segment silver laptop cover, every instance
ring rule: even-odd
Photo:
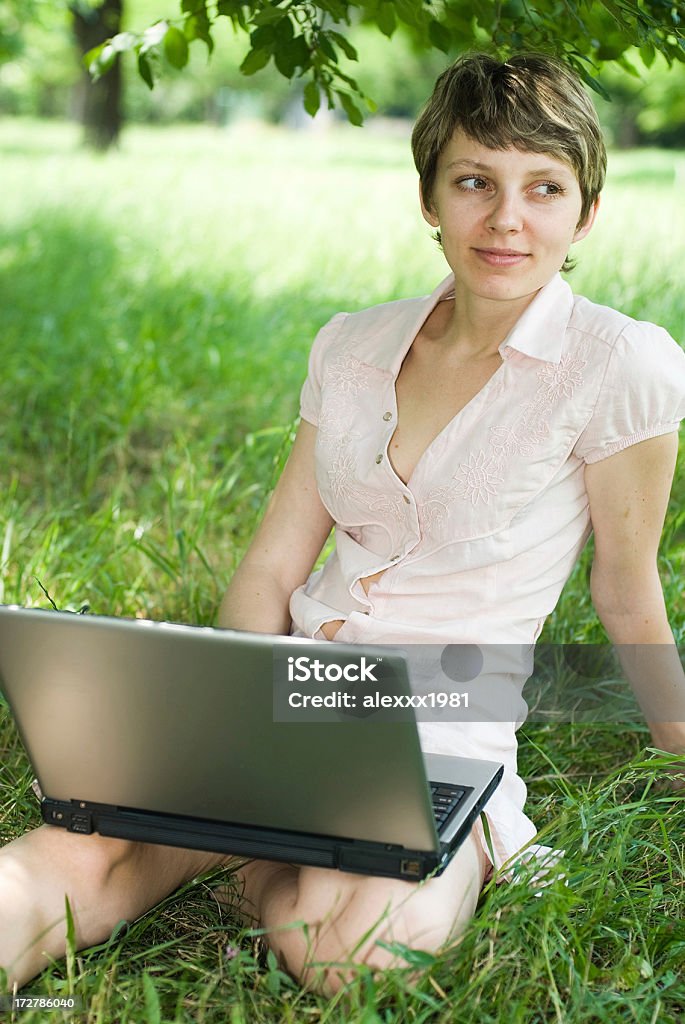
[[[419,851],[439,848],[415,723],[358,719],[322,724],[273,722],[273,643],[309,649],[316,641],[140,620],[125,620],[6,606],[0,608],[0,681],[44,794],[54,800],[78,800],[212,820],[402,845]],[[409,694],[405,655],[384,648],[376,649],[403,679]],[[474,785],[480,772],[465,778],[451,759],[457,784]]]

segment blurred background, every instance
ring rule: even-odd
[[[93,88],[81,62],[81,54],[118,31],[141,31],[159,19],[180,17],[177,0],[107,0],[98,6],[86,0],[61,3],[54,0],[4,0],[0,5],[0,115],[87,121],[87,140],[103,149],[115,141],[123,124],[201,122],[222,126],[242,120],[262,120],[302,129],[312,129],[311,119],[302,111],[302,85],[279,74],[272,63],[256,75],[247,77],[237,70],[249,46],[246,35],[235,36],[227,18],[221,31],[215,32],[216,48],[210,60],[204,45],[196,41],[191,47],[190,65],[180,72],[165,66],[159,82],[152,92],[138,75],[131,53]],[[629,53],[628,57],[641,74],[635,78],[612,63],[604,67],[600,80],[613,97],[611,102],[595,96],[610,145],[621,148],[640,146],[685,147],[685,63],[670,69],[659,54],[649,70]],[[378,104],[377,114],[368,118],[368,124],[392,122],[399,130],[414,117],[448,58],[438,51],[416,52],[401,24],[390,40],[373,27],[359,24],[345,33],[361,55],[358,63],[348,65],[364,92]],[[315,122],[320,131],[341,115],[322,109]]]
[[[178,0],[69,0],[0,0],[0,409],[0,601],[45,602],[42,586],[60,607],[210,623],[224,588],[252,533],[290,445],[312,338],[333,313],[430,292],[449,269],[420,213],[409,138],[412,121],[452,54],[415,51],[400,25],[389,40],[375,27],[355,26],[345,31],[360,58],[343,66],[379,106],[360,129],[326,108],[313,119],[303,111],[302,83],[279,75],[272,63],[249,78],[238,71],[250,43],[224,20],[211,60],[201,40],[190,45],[190,63],[180,72],[161,56],[153,91],[141,79],[132,52],[94,86],[84,72],[80,54],[119,31],[141,32],[158,19],[179,17]],[[610,63],[600,76],[613,101],[594,95],[610,146],[609,177],[597,225],[572,253],[579,263],[568,278],[573,290],[642,320],[659,322],[680,342],[685,338],[685,301],[681,269],[685,261],[685,64],[669,70],[660,56],[647,68],[631,53],[635,76]],[[685,472],[679,470],[662,546],[661,571],[678,639],[685,637]],[[542,639],[563,642],[605,642],[588,596],[589,547]]]

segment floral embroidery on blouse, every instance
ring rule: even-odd
[[[386,376],[379,368],[362,362],[348,353],[342,353],[327,367],[326,378],[327,400],[323,403],[318,425],[319,443],[326,451],[327,475],[330,491],[336,501],[350,501],[362,506],[368,511],[378,513],[379,517],[390,515],[398,522],[404,522],[406,513],[401,495],[390,493],[380,493],[359,483],[358,447],[355,443],[361,436],[355,425],[359,413],[352,399],[359,392],[368,390],[378,377]]]
[[[453,491],[454,494],[470,500],[473,505],[481,500],[488,504],[491,495],[497,494],[497,484],[502,483],[502,478],[496,475],[498,465],[493,455],[488,456],[482,448],[476,457],[472,453],[467,464],[461,464],[458,472],[455,476],[456,486]]]
[[[336,498],[343,498],[350,497],[356,489],[353,483],[356,468],[354,457],[342,446],[331,464],[331,468],[327,472],[331,491]]]
[[[327,445],[331,443],[340,444],[344,441],[346,445],[352,440],[357,440],[361,437],[359,433],[354,427],[355,419],[354,410],[346,401],[337,397],[325,405],[320,414],[318,425],[319,436],[322,443]]]
[[[368,389],[370,385],[370,376],[375,370],[348,353],[343,353],[329,366],[326,377],[326,382],[334,391],[347,395],[352,395],[362,390]]]
[[[515,425],[511,426],[496,426],[491,428],[490,435],[490,443],[496,458],[499,463],[507,453],[524,456],[529,456],[533,454],[534,442],[530,437],[526,438],[518,432]]]
[[[442,485],[431,489],[428,493],[425,500],[420,503],[418,507],[419,520],[423,532],[440,532],[442,527],[447,523],[449,512],[449,505],[454,497],[454,486]]]
[[[480,501],[488,505],[491,497],[498,494],[507,460],[512,456],[531,457],[536,447],[550,436],[550,420],[554,406],[560,399],[572,399],[575,391],[585,383],[582,371],[587,364],[585,343],[576,354],[563,356],[558,364],[547,363],[537,371],[538,385],[534,396],[510,423],[491,426],[489,434],[489,452],[483,449],[468,455],[468,462],[461,464],[451,484],[432,490],[421,504],[419,512],[424,529],[442,526],[449,514],[449,506],[457,496],[476,506]]]
[[[576,389],[585,383],[581,371],[588,361],[581,356],[586,354],[584,348],[581,354],[564,356],[558,364],[547,363],[536,372],[540,383],[532,400],[525,405],[517,419],[512,424],[495,426],[490,429],[490,444],[499,469],[507,456],[515,455],[525,457],[532,455],[535,447],[550,436],[549,422],[555,403],[562,398],[572,399]]]
[[[586,360],[571,355],[563,356],[558,364],[547,364],[538,371],[537,375],[546,387],[545,395],[550,400],[558,400],[561,396],[571,399],[576,388],[583,385],[584,379],[580,371],[586,366]]]
[[[379,512],[385,515],[392,515],[399,522],[405,522],[405,512],[403,508],[403,500],[399,495],[393,494],[383,494],[370,500],[366,495],[363,499],[365,505],[370,511]]]

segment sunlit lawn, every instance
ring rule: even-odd
[[[39,579],[59,606],[207,623],[251,532],[287,447],[312,336],[333,312],[430,291],[447,270],[418,209],[416,184],[407,139],[343,127],[320,137],[246,125],[223,131],[201,128],[129,131],[119,152],[102,159],[79,151],[71,127],[0,121],[0,179],[5,200],[0,215],[0,399],[0,601],[44,604]],[[683,884],[683,813],[668,795],[639,800],[659,766],[639,764],[648,733],[604,728],[529,726],[520,730],[520,766],[529,784],[531,814],[553,845],[566,849],[569,884],[557,883],[533,900],[524,882],[487,890],[461,950],[437,959],[418,988],[398,975],[360,985],[347,1006],[301,994],[246,937],[239,957],[227,960],[224,947],[241,939],[202,883],[146,917],[107,950],[76,960],[77,989],[92,1006],[89,1020],[320,1021],[677,1021],[685,1015]],[[600,221],[578,250],[579,264],[570,279],[575,290],[668,328],[681,342],[685,337],[685,206],[685,154],[645,152],[614,155]],[[38,820],[27,764],[4,711],[1,832],[7,840]],[[683,593],[685,474],[680,466],[665,531],[660,566],[673,628],[684,639]],[[586,554],[545,631],[546,640],[594,642],[603,639],[588,598]],[[58,992],[66,975],[63,964],[34,983],[35,991]]]

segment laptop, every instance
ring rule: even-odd
[[[490,761],[422,753],[414,712],[383,714],[340,707],[316,711],[316,721],[302,717],[303,694],[341,693],[340,678],[371,694],[390,693],[395,704],[412,702],[406,655],[400,650],[166,623],[0,605],[0,683],[40,787],[43,821],[76,833],[90,833],[418,881],[443,870],[461,844],[502,777],[504,766]],[[318,682],[314,690],[301,682],[302,667],[322,655],[336,662],[335,683]],[[294,682],[284,682],[299,697],[283,701],[283,687],[276,693],[275,677],[295,664]],[[374,668],[382,665],[383,681],[374,681]],[[348,666],[362,666],[361,681]]]

